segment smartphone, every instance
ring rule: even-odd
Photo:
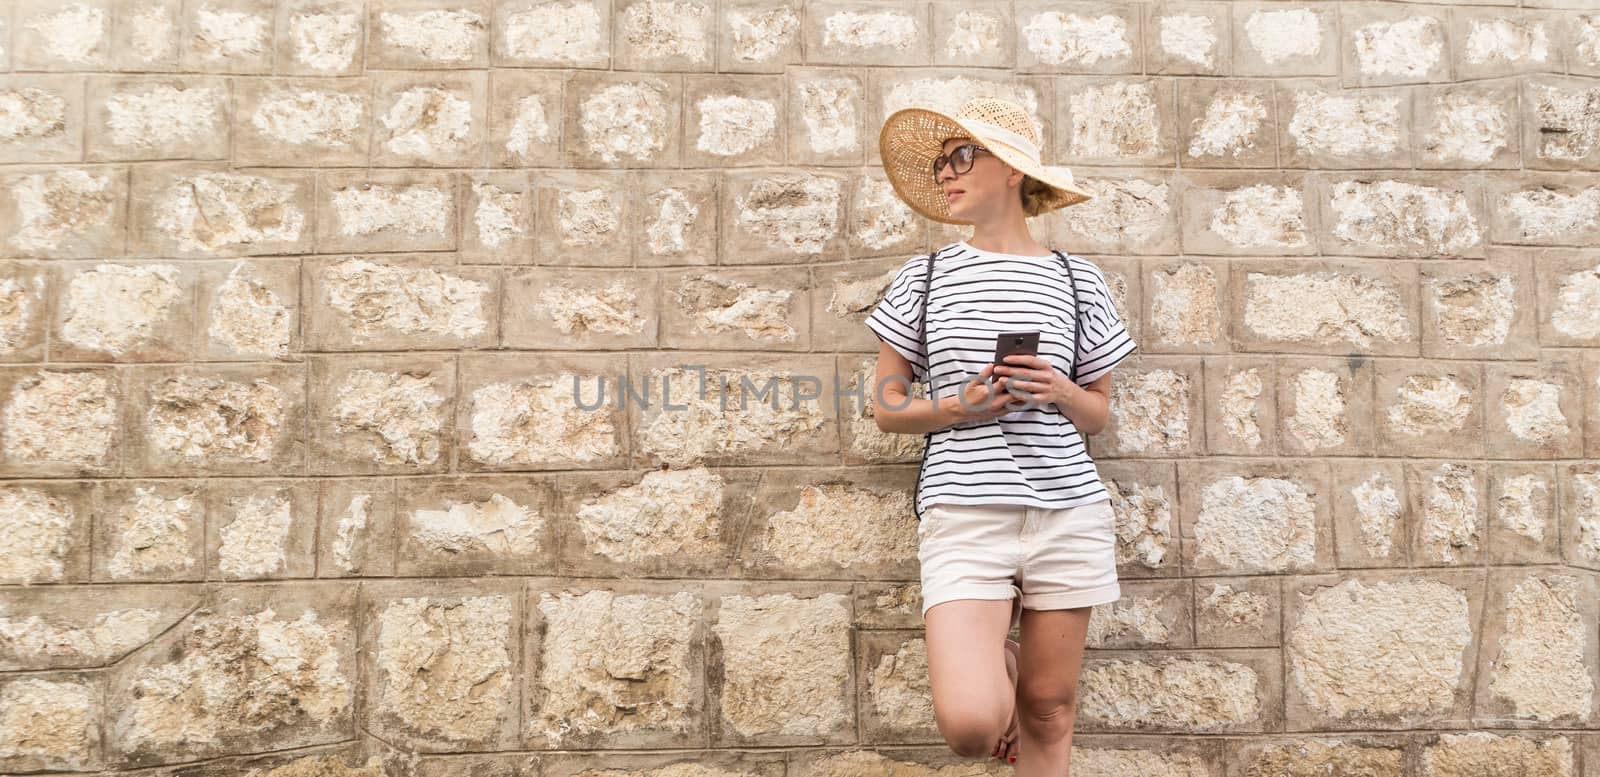
[[[1005,357],[1012,354],[1019,354],[1036,355],[1040,336],[1040,331],[999,332],[996,337],[994,364],[998,366],[1006,365]]]

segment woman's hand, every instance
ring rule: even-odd
[[[994,368],[995,374],[1001,375],[1018,392],[1031,396],[1035,404],[1054,403],[1058,409],[1064,408],[1073,391],[1084,390],[1043,358],[1036,355],[1013,354],[1005,357],[1006,364]]]
[[[978,378],[968,381],[963,387],[961,396],[965,402],[958,401],[954,412],[965,422],[992,420],[1018,409],[1006,406],[1018,401],[1016,397],[1006,389],[1011,380],[1005,376],[993,381],[995,366],[989,363],[980,372]]]

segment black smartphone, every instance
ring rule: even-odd
[[[1036,355],[1040,335],[1040,331],[999,332],[996,337],[994,364],[998,366],[1006,365],[1005,357],[1012,354],[1019,354]]]

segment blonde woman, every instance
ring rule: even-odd
[[[939,731],[955,752],[972,758],[987,753],[1015,764],[1019,774],[1055,777],[1067,773],[1081,662],[1091,607],[1120,599],[1111,500],[1082,437],[1103,429],[1108,417],[1111,369],[1137,349],[1113,304],[1105,277],[1089,260],[1041,246],[1029,233],[1026,218],[1091,199],[1066,168],[1040,164],[1039,133],[1025,109],[1009,101],[977,97],[952,114],[921,107],[891,114],[879,134],[883,166],[898,195],[918,213],[943,223],[972,225],[972,237],[906,261],[865,323],[882,340],[877,369],[876,419],[880,430],[928,436],[916,496],[924,621],[935,718]],[[996,355],[1012,344],[1027,347],[1028,333],[1038,333],[1034,355]],[[930,383],[928,398],[912,398],[908,388],[918,378]],[[1011,628],[1019,629],[1020,641],[1005,638]]]

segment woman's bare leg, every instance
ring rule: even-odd
[[[1078,685],[1091,607],[1053,610],[1023,610],[1020,628],[1021,634],[1020,679],[1017,690],[1019,709],[1019,757],[1015,764],[1019,777],[1067,777],[1072,736],[1077,709]]]
[[[956,754],[973,758],[993,756],[1017,700],[1005,667],[1004,641],[1010,627],[1011,599],[958,599],[931,606],[925,615],[925,636],[935,720],[939,732]]]

